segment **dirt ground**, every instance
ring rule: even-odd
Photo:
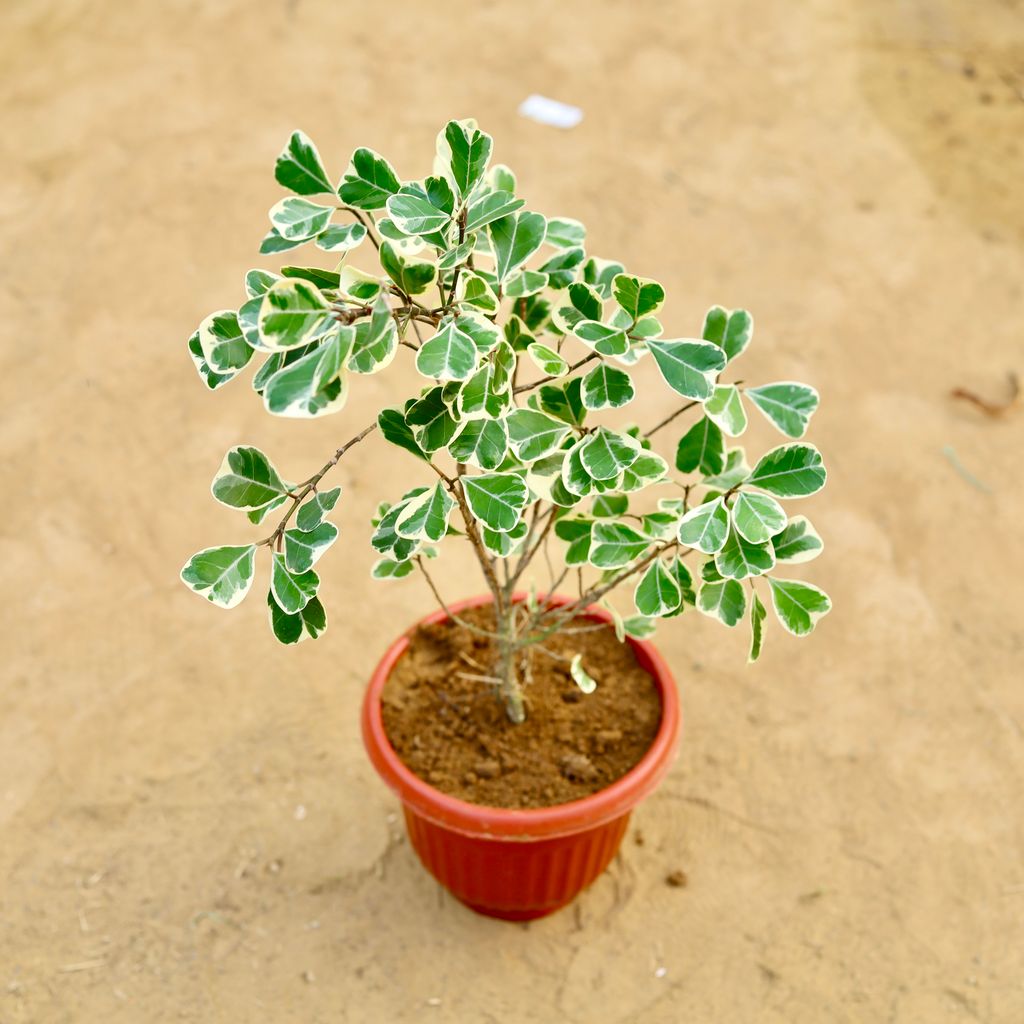
[[[1024,5],[1016,0],[751,0],[373,5],[333,2],[5,0],[0,17],[2,395],[0,560],[7,595],[0,630],[0,1022],[224,1022],[779,1022],[1016,1022],[1024,1020],[1024,624],[1021,609],[1024,414],[992,420],[947,396],[956,385],[1003,397],[1009,371],[1024,372]],[[237,517],[206,494],[224,449],[249,441],[301,474],[412,382],[408,364],[359,383],[343,415],[312,424],[269,419],[245,384],[206,394],[185,355],[185,339],[206,312],[237,303],[277,189],[272,160],[293,126],[315,138],[335,175],[358,143],[384,151],[407,176],[424,172],[438,127],[450,116],[477,116],[535,209],[588,222],[591,250],[665,282],[671,330],[690,334],[711,302],[754,310],[759,330],[744,367],[754,379],[809,379],[824,396],[812,433],[831,466],[830,488],[804,505],[828,544],[807,574],[832,592],[835,612],[802,644],[771,630],[762,663],[746,668],[746,638],[694,614],[672,622],[658,641],[678,672],[687,720],[681,756],[666,785],[637,812],[620,859],[571,910],[525,927],[477,918],[436,888],[403,841],[395,801],[369,768],[356,730],[360,690],[387,640],[431,606],[421,581],[371,584],[367,516],[411,471],[402,452],[361,444],[340,465],[342,541],[323,562],[329,633],[297,650],[276,647],[258,597],[226,616],[187,593],[176,572],[193,550],[237,536]],[[515,108],[532,91],[582,105],[586,120],[567,133],[521,120]],[[465,590],[469,558],[453,548],[438,566],[445,592]]]

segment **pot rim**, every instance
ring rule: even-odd
[[[410,771],[387,739],[381,712],[381,693],[397,661],[409,647],[411,635],[418,626],[436,624],[449,618],[442,608],[418,620],[388,647],[373,673],[365,693],[362,711],[362,735],[370,760],[387,785],[398,795],[407,808],[424,818],[453,831],[481,838],[524,840],[556,837],[595,828],[627,813],[658,785],[676,756],[681,725],[681,714],[675,680],[665,660],[650,642],[627,636],[625,641],[633,648],[639,663],[653,678],[661,700],[662,715],[656,736],[640,761],[628,772],[597,793],[569,802],[542,808],[510,809],[476,804],[445,794]],[[491,594],[484,594],[449,605],[453,614],[493,602]],[[612,617],[606,610],[591,605],[580,616],[612,625]],[[557,594],[543,599],[560,607],[575,602]],[[516,593],[512,600],[524,601],[526,594]]]

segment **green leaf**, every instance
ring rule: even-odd
[[[497,219],[511,215],[520,209],[525,205],[525,201],[517,198],[509,192],[499,190],[483,194],[468,207],[465,228],[467,232],[477,231]]]
[[[676,610],[680,606],[682,599],[681,590],[675,578],[666,568],[659,557],[655,559],[641,577],[634,591],[634,602],[639,612],[646,617],[661,617]]]
[[[476,368],[479,356],[477,347],[473,339],[462,327],[457,318],[447,318],[434,336],[427,340],[417,352],[416,368],[424,376],[444,381],[453,380],[465,380],[471,376]]]
[[[624,267],[620,262],[603,260],[599,257],[590,257],[586,262],[583,268],[583,280],[594,287],[603,299],[611,297],[614,279],[624,271]]]
[[[696,601],[696,595],[694,591],[694,583],[692,574],[689,569],[677,555],[668,568],[680,589],[681,597],[681,605],[679,610],[682,611],[685,604],[695,605]]]
[[[699,591],[697,605],[698,610],[710,617],[718,619],[730,628],[736,626],[743,616],[746,608],[746,598],[742,585],[734,579],[704,583]]]
[[[494,190],[510,192],[514,194],[516,187],[516,176],[508,166],[503,164],[496,164],[491,167],[487,177],[488,183]]]
[[[289,570],[295,573],[303,573],[310,569],[339,536],[339,530],[335,525],[327,521],[323,521],[309,530],[299,529],[286,530],[284,536],[284,547],[285,561]]]
[[[529,497],[528,489],[521,477],[513,473],[492,473],[473,476],[468,475],[461,478],[467,501],[474,516],[490,528],[498,532],[510,532],[516,525]]]
[[[212,483],[211,490],[216,500],[230,507],[247,510],[260,508],[289,491],[265,454],[255,447],[237,446],[228,451]]]
[[[340,271],[337,289],[342,297],[355,301],[367,304],[383,296],[384,292],[381,280],[353,266],[344,266]]]
[[[487,230],[495,257],[495,273],[499,283],[503,282],[535,253],[543,242],[546,224],[545,218],[538,213],[526,212],[519,213],[499,218],[489,223]]]
[[[586,694],[593,693],[597,687],[597,681],[587,673],[582,664],[582,656],[579,654],[575,654],[570,663],[570,674],[572,678],[581,691]]]
[[[402,291],[411,296],[423,293],[433,284],[437,277],[437,266],[432,262],[407,258],[400,253],[392,242],[385,240],[381,244],[378,256],[383,269]]]
[[[505,299],[521,299],[536,295],[548,288],[548,275],[538,270],[517,270],[505,284]],[[504,327],[508,328],[507,320]]]
[[[531,462],[543,457],[558,448],[569,430],[567,425],[540,412],[529,409],[516,409],[506,418],[511,445],[518,458],[524,462]]]
[[[282,237],[275,227],[271,229],[261,242],[259,249],[260,254],[275,254],[288,251],[304,244],[305,239],[291,240]]]
[[[328,178],[315,145],[303,132],[296,130],[291,136],[288,142],[277,158],[275,169],[275,178],[278,183],[300,195],[310,195],[334,192],[333,186]]]
[[[336,272],[317,267],[283,266],[280,271],[284,277],[304,280],[321,289],[338,289],[340,282],[340,274]]]
[[[605,494],[594,499],[592,510],[592,515],[597,518],[617,518],[625,514],[629,507],[629,500],[627,495]]]
[[[205,359],[197,330],[193,333],[188,342],[188,350],[199,375],[210,390],[216,390],[228,382],[236,376],[237,371],[221,374],[214,372]]]
[[[751,625],[751,644],[748,659],[748,664],[754,663],[760,656],[763,645],[763,623],[767,613],[764,605],[755,592],[752,598],[750,615]]]
[[[398,561],[406,561],[416,550],[419,544],[414,540],[400,537],[395,528],[398,518],[403,512],[410,501],[427,492],[427,487],[417,487],[407,492],[400,501],[391,506],[383,505],[378,515],[375,532],[371,538],[371,544],[377,552],[391,556]]]
[[[625,634],[636,639],[645,639],[651,636],[656,632],[657,626],[657,622],[644,616],[638,615],[625,618],[623,621],[623,629]]]
[[[721,428],[723,432],[731,437],[736,437],[742,434],[747,426],[747,419],[739,389],[734,385],[720,385],[715,387],[711,396],[704,404],[705,415]]]
[[[315,597],[319,582],[319,578],[315,572],[308,570],[298,574],[289,573],[284,556],[278,552],[274,552],[271,580],[271,592],[278,606],[287,614],[297,614],[311,598]]]
[[[620,273],[612,282],[612,293],[617,303],[630,317],[635,322],[645,315],[655,313],[666,299],[664,289],[658,282]]]
[[[709,342],[683,339],[675,340],[660,340],[648,339],[646,345],[654,357],[664,379],[673,390],[684,397],[705,401],[713,394],[715,377],[726,366],[723,351]]]
[[[699,469],[704,476],[720,473],[724,469],[725,463],[723,434],[719,427],[706,417],[703,417],[683,435],[679,442],[676,455],[676,468],[682,472],[689,473]]]
[[[612,569],[622,567],[643,555],[651,545],[652,539],[623,523],[598,521],[594,523],[590,556],[591,564],[602,569]]]
[[[270,513],[285,503],[288,499],[286,495],[282,495],[258,509],[250,510],[246,511],[246,516],[253,524],[258,525],[262,523]]]
[[[465,263],[474,251],[477,235],[469,234],[464,241],[445,251],[440,257],[437,264],[439,271],[448,271]]]
[[[769,543],[759,544],[748,542],[733,526],[730,530],[725,544],[715,556],[715,564],[723,578],[742,580],[752,576],[760,575],[771,570],[775,564],[774,551]]]
[[[247,272],[245,278],[245,286],[247,297],[251,299],[262,296],[277,281],[281,279],[279,275],[263,269],[257,268]]]
[[[480,534],[486,549],[501,558],[506,558],[513,554],[520,549],[522,541],[528,532],[528,527],[525,522],[521,521],[510,531],[504,534],[484,527]]]
[[[403,537],[421,539],[437,542],[447,533],[449,515],[455,503],[446,490],[442,481],[438,481],[431,489],[409,502],[395,524],[397,533]]]
[[[823,549],[823,542],[808,519],[802,516],[797,516],[792,519],[786,527],[772,538],[772,542],[777,562],[795,564],[809,561],[817,557]]]
[[[635,395],[634,385],[628,373],[601,362],[582,379],[582,400],[585,407],[591,410],[607,408],[620,408],[632,400]]]
[[[793,438],[800,438],[806,431],[811,417],[818,407],[819,401],[818,392],[810,386],[795,382],[778,382],[762,386],[746,389],[747,396],[764,415],[772,423],[784,434]]]
[[[582,402],[582,384],[580,378],[573,378],[563,383],[544,385],[531,395],[528,401],[539,410],[547,413],[573,426],[581,426],[587,411]]]
[[[505,297],[509,299],[522,299],[532,295],[536,295],[548,288],[548,275],[538,270],[517,270],[505,284]]]
[[[451,179],[463,198],[467,197],[486,172],[492,149],[492,138],[472,124],[453,120],[448,123],[438,141],[438,153],[443,166],[447,166]]]
[[[709,583],[722,582],[723,578],[718,570],[713,557],[704,562],[701,568],[701,578],[702,582]]]
[[[548,286],[555,290],[561,290],[567,288],[575,281],[579,267],[584,258],[584,250],[578,246],[572,248],[558,251],[539,268],[540,272],[545,273],[548,277]]]
[[[248,363],[253,353],[252,349],[245,340],[235,311],[223,310],[212,313],[202,321],[197,332],[201,353],[210,370],[218,374],[233,374]]]
[[[709,488],[721,490],[730,490],[746,479],[750,473],[750,469],[745,460],[745,452],[741,446],[728,451],[726,455],[725,464],[721,472],[703,479],[703,484]]]
[[[706,312],[702,334],[703,338],[721,347],[723,343],[729,314],[727,310],[721,306],[715,305]]]
[[[725,544],[729,531],[729,515],[724,501],[720,497],[695,507],[680,519],[677,534],[681,543],[701,551],[706,554],[713,554],[721,550]]]
[[[316,246],[327,252],[346,252],[358,246],[367,237],[367,231],[364,225],[359,223],[353,223],[342,225],[330,225],[316,237]]]
[[[293,196],[284,198],[272,207],[269,215],[272,224],[280,236],[287,240],[304,241],[318,235],[326,229],[333,213],[333,208],[320,205],[303,198]]]
[[[194,592],[206,597],[210,602],[224,609],[234,608],[246,595],[252,584],[254,573],[255,544],[241,546],[224,546],[205,549],[195,554],[181,570],[180,578]]]
[[[268,591],[267,599],[272,630],[277,639],[283,644],[294,644],[309,638],[315,639],[326,629],[327,623],[325,610],[317,597],[310,598],[300,611],[294,614],[288,614],[275,601],[272,591]]]
[[[632,492],[640,490],[663,479],[668,473],[668,463],[654,452],[644,451],[633,464],[624,471],[621,490],[627,492]]]
[[[567,542],[568,546],[564,555],[566,565],[573,566],[579,566],[588,564],[592,533],[593,521],[585,518],[562,518],[555,522],[554,533],[561,540]]]
[[[817,587],[805,582],[768,577],[773,605],[779,621],[787,631],[798,637],[809,634],[814,628],[818,620],[831,610],[831,601],[827,594]]]
[[[299,508],[296,518],[296,525],[299,531],[307,532],[315,529],[323,520],[324,515],[334,508],[341,493],[341,487],[337,487],[327,491],[317,492]]]
[[[398,561],[387,558],[381,558],[372,566],[371,575],[373,579],[397,579],[405,577],[412,573],[416,564],[410,560]]]
[[[752,337],[753,327],[753,318],[746,310],[735,310],[730,313],[723,341],[723,347],[730,362],[737,357],[746,349]]]
[[[340,327],[335,335],[315,347],[308,353],[281,369],[268,380],[263,391],[264,404],[268,412],[274,415],[291,418],[308,418],[339,411],[344,405],[347,398],[347,380],[342,374],[342,368],[350,348],[353,331],[352,327]]]
[[[732,519],[738,533],[746,540],[755,544],[764,544],[781,531],[786,523],[786,513],[773,497],[742,491],[738,495],[732,509]]]
[[[810,444],[790,444],[781,446],[770,451],[761,458],[746,481],[778,497],[793,498],[808,496],[817,492],[825,485],[827,475],[820,452]]]
[[[705,339],[723,348],[729,361],[741,354],[751,340],[753,328],[753,320],[748,312],[741,309],[729,311],[720,306],[712,306],[706,315],[702,335]]]
[[[568,369],[568,364],[564,358],[554,350],[536,341],[527,347],[527,353],[538,368],[547,375],[560,376],[566,373]]]
[[[375,302],[369,319],[360,321],[354,325],[355,331],[352,348],[347,365],[352,371],[362,374],[373,374],[387,367],[395,356],[398,346],[397,328],[386,298],[382,293]]]
[[[584,245],[586,230],[584,225],[578,220],[570,218],[551,218],[547,224],[545,238],[545,242],[555,248],[564,249]]]
[[[505,420],[475,419],[467,422],[460,432],[450,443],[448,447],[449,452],[456,462],[473,464],[484,470],[494,470],[503,462],[508,451],[509,438]]]
[[[433,205],[428,199],[418,195],[399,192],[387,199],[388,214],[401,231],[410,235],[424,235],[444,230],[451,223],[451,214]]]
[[[398,409],[383,409],[378,415],[378,424],[385,439],[391,443],[411,453],[424,461],[428,461],[428,457],[417,443],[402,411]]]
[[[476,312],[465,312],[460,314],[458,320],[459,326],[473,341],[479,353],[486,354],[499,345],[502,339],[500,330],[488,319]],[[504,349],[500,347],[493,360],[495,371],[500,377],[502,369],[508,369],[509,377],[515,365],[515,355],[510,346],[505,345]],[[508,363],[506,368],[504,364],[507,357]]]
[[[576,282],[568,285],[567,294],[572,308],[578,312],[582,319],[590,321],[601,321],[603,314],[603,302],[601,296],[597,290],[589,284],[581,282]]]
[[[629,349],[629,342],[624,330],[607,325],[594,320],[581,320],[572,328],[575,336],[594,348],[594,350],[603,355],[616,356],[624,354]]]
[[[390,164],[378,154],[368,148],[359,148],[354,152],[348,168],[338,188],[338,193],[345,204],[365,210],[375,210],[384,208],[388,198],[399,190],[401,184]]]
[[[607,480],[616,479],[622,471],[635,462],[641,452],[641,445],[630,436],[612,431],[601,425],[587,438],[580,451],[580,458],[589,475],[596,480]]]
[[[417,443],[425,452],[432,452],[446,446],[458,430],[458,422],[452,415],[443,398],[441,387],[435,387],[426,392],[423,396],[407,407],[405,414],[407,424],[413,428]]]
[[[588,439],[584,437],[576,441],[564,456],[561,468],[561,481],[568,492],[582,496],[590,494],[595,488],[595,482],[586,469],[582,461],[581,452]]]
[[[261,304],[258,323],[259,334],[265,345],[272,350],[291,349],[308,344],[327,331],[333,322],[329,314],[329,304],[317,287],[305,281],[288,279],[276,282],[264,296]]]
[[[475,308],[485,314],[492,315],[498,312],[499,304],[496,294],[483,277],[471,271],[464,271],[460,278],[457,301]]]

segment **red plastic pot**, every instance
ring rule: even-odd
[[[662,708],[661,723],[652,745],[634,768],[603,790],[582,799],[551,807],[519,810],[481,806],[446,795],[415,775],[401,760],[385,736],[379,699],[390,673],[409,645],[409,631],[389,647],[373,674],[364,699],[362,718],[363,739],[371,761],[385,782],[401,799],[410,840],[426,869],[458,899],[480,914],[511,920],[540,918],[563,907],[602,873],[620,846],[632,809],[654,789],[666,773],[675,756],[681,721],[675,682],[664,660],[651,643],[627,637],[639,664],[651,674],[660,693]],[[451,607],[454,613],[491,602],[490,595],[466,600]],[[585,614],[592,620],[610,622],[612,617],[596,607]],[[420,624],[434,624],[447,619],[443,610],[422,619]],[[559,606],[571,602],[558,596],[548,599]]]

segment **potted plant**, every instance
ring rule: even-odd
[[[441,607],[389,648],[371,680],[363,708],[363,733],[371,761],[404,803],[411,840],[427,867],[463,901],[485,913],[522,920],[561,907],[603,870],[620,842],[631,808],[661,779],[674,754],[680,721],[674,681],[648,638],[659,622],[692,607],[730,627],[749,621],[751,662],[758,657],[769,603],[785,630],[803,637],[831,607],[826,593],[779,570],[817,556],[823,543],[805,516],[790,517],[782,502],[817,493],[827,478],[818,450],[800,440],[819,401],[814,388],[787,380],[754,386],[727,376],[752,339],[751,315],[714,305],[697,337],[667,337],[660,318],[665,289],[614,261],[586,255],[583,223],[525,210],[510,169],[490,163],[492,139],[471,121],[451,121],[440,131],[432,175],[404,182],[378,153],[359,148],[336,185],[311,140],[295,131],[277,160],[276,180],[292,193],[274,205],[260,252],[271,255],[313,245],[328,267],[299,264],[247,272],[242,305],[209,315],[187,342],[205,386],[216,391],[259,361],[251,385],[273,416],[312,417],[337,413],[361,378],[406,357],[423,379],[419,389],[358,428],[314,473],[294,483],[253,445],[232,447],[212,482],[213,497],[266,527],[261,539],[200,550],[181,570],[184,583],[220,608],[237,606],[253,584],[257,555],[265,551],[270,580],[266,598],[273,635],[286,645],[321,635],[328,620],[318,597],[318,562],[339,534],[330,517],[342,492],[326,478],[351,447],[373,436],[410,454],[409,486],[393,485],[373,520],[374,578],[423,577]],[[428,565],[448,536],[471,546],[487,595],[448,605],[433,581]],[[679,402],[672,414],[653,424],[644,420],[633,367],[646,358]],[[787,439],[754,461],[736,445],[754,408]],[[634,607],[624,616],[608,600],[615,589]],[[670,437],[674,465],[654,448]]]

